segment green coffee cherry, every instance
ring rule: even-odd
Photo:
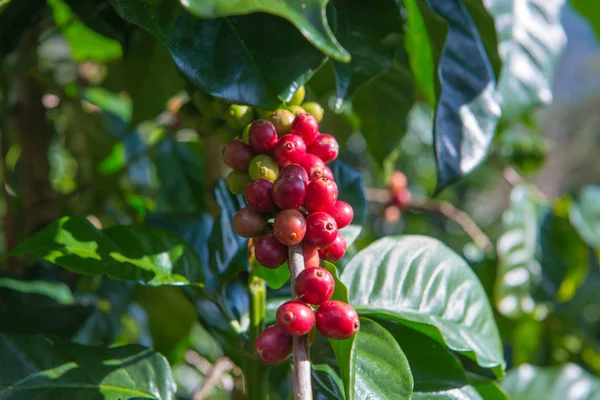
[[[275,160],[271,157],[267,155],[262,154],[256,156],[250,161],[249,168],[249,175],[252,180],[262,179],[266,179],[270,181],[275,181],[278,175],[279,171],[279,167]]]
[[[228,111],[230,104],[225,101],[226,100],[216,98],[212,101],[211,105],[212,113],[215,117],[223,119],[227,119],[226,118],[228,114]]]
[[[243,195],[246,185],[251,182],[250,176],[246,173],[242,171],[231,171],[227,177],[226,182],[229,191],[235,195]]]
[[[298,105],[291,105],[287,107],[291,110],[292,110],[293,114],[296,116],[307,112],[304,108]]]
[[[248,123],[250,124],[247,124],[243,131],[242,136],[242,140],[247,144],[249,144],[249,131],[252,124],[253,123]]]
[[[323,118],[324,112],[324,110],[319,103],[313,102],[306,102],[302,104],[302,106],[306,111],[307,112],[311,114],[316,118],[318,122],[321,122]]]
[[[305,88],[304,86],[300,86],[300,87],[296,92],[288,103],[290,105],[300,105],[304,101],[305,95]]]
[[[259,108],[256,108],[255,111],[255,115],[257,119],[267,119],[268,121],[270,114],[274,111]]]
[[[238,130],[242,129],[253,120],[254,115],[253,108],[248,106],[232,104],[228,107],[226,118],[227,124],[232,128]]]
[[[269,121],[273,124],[279,136],[289,133],[292,123],[295,117],[293,113],[287,110],[283,109],[278,109],[273,112],[269,117]]]

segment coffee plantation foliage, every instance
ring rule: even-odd
[[[581,400],[600,397],[599,274],[600,208],[596,102],[593,96],[553,105],[556,69],[566,44],[565,16],[600,36],[599,10],[584,0],[302,0],[82,0],[0,0],[0,136],[2,197],[0,203],[0,399],[288,399],[292,397],[291,334],[309,334],[313,399],[515,399]],[[304,240],[306,272],[292,292],[286,249]],[[299,119],[316,120],[316,131],[290,130]],[[255,119],[272,131],[252,133]],[[296,292],[303,301],[288,302]]]

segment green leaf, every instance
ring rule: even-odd
[[[328,0],[310,0],[302,2],[287,0],[237,0],[231,1],[209,0],[180,0],[181,4],[192,13],[201,18],[214,18],[241,15],[257,12],[264,12],[284,18],[293,24],[302,33],[305,38],[326,55],[342,62],[350,62],[350,55],[340,44],[329,27],[325,10]]]
[[[483,287],[474,273],[466,262],[438,240],[422,236],[402,236],[379,239],[353,257],[344,268],[341,278],[348,288],[350,302],[361,315],[394,320],[425,334],[474,360],[483,368],[492,368],[497,376],[503,376],[504,362],[502,347],[497,327]]]
[[[582,189],[577,198],[577,201],[573,203],[570,209],[570,221],[579,234],[588,245],[600,251],[600,186],[587,186]]]
[[[21,0],[12,2],[4,2],[0,3],[0,39],[0,60],[2,59],[15,48],[25,32],[30,28],[36,25],[46,14],[46,1],[42,0]]]
[[[337,269],[335,265],[327,261],[322,260],[323,267],[330,272],[333,277],[335,285],[333,293],[331,299],[341,301],[348,303],[348,290],[344,283],[339,280]]]
[[[460,388],[438,391],[440,392],[418,393],[414,393],[412,399],[415,400],[510,400],[507,396],[496,383],[489,383],[475,386],[467,385]]]
[[[102,230],[96,229],[87,219],[80,217],[65,217],[56,221],[29,238],[16,249],[5,255],[30,254],[73,271],[89,275],[105,274],[112,278],[137,282],[153,286],[164,285],[183,285],[190,284],[201,285],[203,281],[202,267],[198,258],[184,242],[167,232],[141,226],[119,226]]]
[[[317,334],[313,342],[310,347],[310,355],[312,371],[313,393],[314,397],[318,399],[338,399],[342,400],[346,399],[344,384],[340,374],[337,361],[333,350],[328,339],[321,335]]]
[[[348,203],[352,206],[354,213],[354,217],[352,223],[348,226],[339,230],[346,241],[348,248],[356,240],[360,233],[368,212],[367,207],[368,205],[365,192],[365,184],[361,173],[351,168],[343,162],[337,160],[329,165],[335,178],[339,193],[338,199]]]
[[[561,10],[565,0],[526,0],[518,3],[501,0],[484,0],[483,3],[494,18],[498,36],[500,53],[503,64],[501,75],[498,84],[497,92],[504,117],[513,118],[525,113],[533,106],[550,103],[552,99],[552,84],[555,67],[566,43],[566,36],[560,21]]]
[[[159,354],[137,345],[117,347],[83,346],[57,338],[40,336],[20,336],[0,335],[0,354],[11,362],[2,364],[0,376],[0,398],[8,400],[28,398],[51,398],[123,400],[140,398],[161,400],[174,399],[176,387],[167,360]]]
[[[275,290],[279,289],[285,285],[289,281],[290,277],[289,266],[285,264],[275,270],[263,267],[257,263],[254,267],[252,271],[251,276],[255,276],[261,278],[265,280],[270,289]]]
[[[283,101],[289,101],[300,85],[304,84],[327,58],[316,49],[294,28],[281,18],[271,15],[260,13],[208,20],[199,20],[182,8],[177,0],[145,1],[131,0],[110,0],[121,17],[148,30],[169,49],[176,64],[185,77],[195,85],[214,96],[235,103],[247,104],[273,110]]]
[[[433,11],[448,22],[449,28],[438,68],[441,90],[437,105],[434,128],[435,150],[438,172],[437,193],[473,170],[487,157],[500,113],[500,107],[494,96],[495,80],[493,70],[474,23],[462,1],[456,0],[430,0],[429,4]]]
[[[503,388],[512,400],[527,400],[534,399],[555,400],[590,400],[600,398],[600,380],[577,365],[569,363],[561,366],[545,367],[538,367],[526,364],[510,371],[501,383]]]
[[[598,39],[600,39],[600,17],[595,6],[594,2],[587,0],[570,0],[570,4],[572,8],[576,10],[580,15],[588,20],[591,26],[594,30]]]

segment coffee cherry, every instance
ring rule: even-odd
[[[300,86],[288,103],[291,105],[294,105],[299,106],[304,101],[305,95],[305,88],[304,86]]]
[[[276,313],[276,317],[277,325],[281,327],[288,335],[295,336],[302,336],[308,333],[313,327],[315,323],[315,316],[313,310],[304,302],[297,300],[292,300],[280,305]]]
[[[255,115],[257,119],[261,119],[268,120],[270,116],[274,110],[270,110],[258,108],[255,108]]]
[[[265,179],[261,179],[250,182],[244,190],[244,195],[248,203],[248,207],[253,211],[259,213],[266,213],[275,210],[275,204],[272,197],[273,182]]]
[[[338,189],[336,183],[329,178],[321,177],[310,182],[306,187],[306,195],[304,205],[307,211],[312,213],[320,211],[325,212],[329,212],[336,201],[338,197]]]
[[[406,175],[399,171],[393,171],[390,176],[389,180],[388,185],[389,190],[394,194],[399,192],[407,187],[407,180]]]
[[[331,274],[326,269],[319,267],[312,267],[304,269],[296,278],[295,288],[298,298],[304,302],[314,305],[320,305],[329,300],[333,293],[335,286],[335,282]]]
[[[332,262],[339,261],[344,255],[346,251],[346,247],[347,247],[345,239],[338,233],[336,238],[332,244],[323,249],[319,249],[319,255],[321,259]]]
[[[292,163],[299,163],[302,158],[306,153],[306,146],[303,140],[297,135],[288,134],[281,137],[274,148],[273,157],[281,167],[286,166]]]
[[[318,134],[314,142],[308,147],[307,151],[312,154],[316,155],[321,158],[324,163],[328,163],[336,159],[339,153],[339,145],[336,139],[332,135],[326,134]]]
[[[323,248],[333,243],[337,234],[337,226],[334,219],[329,214],[322,212],[316,212],[309,215],[306,219],[306,224],[307,228],[304,240],[310,246],[316,246]]]
[[[319,257],[318,251],[318,247],[314,246],[309,246],[305,244],[303,246],[303,250],[304,262],[305,268],[314,267],[318,267],[319,265],[320,258]]]
[[[330,168],[326,166],[323,168],[323,172],[322,177],[324,177],[328,178],[332,180],[335,180],[334,176]]]
[[[253,108],[248,106],[232,104],[228,108],[226,112],[225,118],[227,123],[230,127],[234,129],[239,130],[243,128],[248,124],[252,122],[254,114]]]
[[[305,109],[298,105],[289,105],[288,108],[293,111],[294,116],[308,112]]]
[[[352,221],[354,216],[353,209],[351,205],[343,201],[338,200],[334,203],[329,212],[330,215],[335,219],[338,229],[344,228],[349,225]]]
[[[279,136],[289,133],[291,126],[295,116],[292,112],[284,109],[276,109],[269,117],[269,121],[273,124]]]
[[[401,215],[401,211],[400,210],[397,206],[393,205],[389,205],[384,208],[384,209],[382,213],[382,217],[384,221],[390,224],[392,224],[397,223],[400,219]]]
[[[288,255],[287,247],[279,242],[273,233],[268,233],[261,236],[260,237],[255,244],[255,256],[257,261],[263,266],[270,269],[274,269],[278,268],[287,261]]]
[[[261,154],[254,157],[249,163],[248,172],[250,176],[253,180],[260,179],[265,179],[273,181],[277,178],[279,171],[279,166],[274,159],[267,155]]]
[[[280,171],[280,176],[285,176],[283,175],[289,174],[294,175],[302,179],[305,184],[305,185],[309,183],[308,175],[306,171],[303,167],[298,164],[290,164],[283,167]]]
[[[305,235],[306,231],[306,224],[305,219],[299,211],[295,210],[284,210],[279,212],[275,218],[273,226],[275,236],[279,241],[281,243],[287,246],[292,246],[301,242]]]
[[[276,144],[278,139],[276,130],[272,123],[264,119],[260,119],[253,122],[249,130],[249,142],[251,147],[258,153],[268,154],[272,152]]]
[[[320,333],[329,338],[340,340],[348,338],[354,335],[358,329],[360,324],[358,315],[352,306],[343,302],[334,300],[330,300],[320,305],[316,313],[316,326]]]
[[[226,165],[237,171],[242,171],[246,172],[249,164],[251,160],[256,154],[249,145],[248,145],[241,140],[231,140],[225,147],[223,151],[223,159]]]
[[[287,335],[283,329],[275,324],[267,328],[260,333],[255,342],[256,354],[261,361],[266,364],[277,364],[283,362],[291,354],[293,346],[293,340],[291,336]]]
[[[400,210],[402,212],[406,211],[410,206],[412,198],[411,192],[407,189],[403,189],[398,192],[393,194],[392,199],[392,203],[397,206]]]
[[[264,233],[267,228],[267,220],[261,215],[252,211],[249,207],[245,207],[235,213],[232,220],[232,226],[235,233],[240,236],[246,238],[250,238],[258,236]]]
[[[287,173],[281,175],[274,183],[272,195],[274,201],[277,206],[282,209],[297,209],[303,205],[305,198],[306,190],[306,186],[300,177]]]
[[[314,116],[308,113],[297,115],[294,120],[291,127],[290,133],[300,136],[303,139],[307,146],[314,142],[318,134],[318,123]]]
[[[324,110],[321,106],[321,105],[315,102],[306,102],[302,104],[302,106],[306,111],[307,112],[313,115],[318,122],[321,122],[323,118],[324,114]]]
[[[238,171],[233,171],[228,174],[226,181],[227,186],[229,191],[235,195],[239,195],[243,194],[246,187],[251,181],[250,176],[246,172]]]
[[[252,124],[248,124],[244,129],[242,135],[242,140],[247,144],[249,144],[249,131]]]
[[[309,181],[316,179],[323,176],[324,170],[326,167],[322,160],[317,156],[307,153],[301,159],[298,164],[303,167],[306,171],[308,175]]]

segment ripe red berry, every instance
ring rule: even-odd
[[[324,133],[326,134],[318,134],[314,142],[308,147],[307,151],[312,154],[316,155],[321,158],[324,163],[328,163],[336,159],[339,153],[339,145],[336,139],[332,135]]]
[[[318,247],[314,246],[309,246],[305,244],[304,243],[303,248],[304,264],[306,268],[319,266],[319,262],[320,260],[318,252]]]
[[[262,331],[255,341],[256,354],[261,361],[266,364],[277,364],[283,361],[291,354],[293,346],[293,340],[291,336],[287,335],[283,329],[275,324]]]
[[[302,158],[299,163],[306,171],[308,175],[309,181],[316,179],[324,175],[324,171],[325,165],[319,157],[312,154],[306,153]]]
[[[326,166],[323,168],[323,172],[322,177],[326,177],[332,180],[336,180],[334,178],[334,176],[330,168]]]
[[[302,206],[304,202],[306,193],[306,186],[300,177],[287,173],[281,174],[274,184],[272,195],[274,201],[277,206],[282,209],[296,209]]]
[[[410,206],[412,198],[411,192],[407,189],[405,188],[396,193],[393,194],[392,199],[392,203],[397,206],[400,210],[402,212],[406,211]]]
[[[320,333],[329,338],[340,340],[348,338],[354,335],[358,329],[360,324],[358,315],[352,306],[344,302],[333,300],[322,303],[316,313],[316,326]]]
[[[268,154],[272,152],[276,145],[278,139],[276,130],[272,123],[264,119],[260,119],[253,122],[249,130],[249,142],[252,149],[258,153]]]
[[[296,278],[295,285],[295,290],[300,300],[313,305],[320,305],[329,300],[333,293],[335,286],[335,282],[331,274],[326,269],[319,267],[312,267],[304,269]]]
[[[333,243],[337,234],[337,226],[334,219],[328,214],[324,212],[316,212],[309,215],[306,219],[306,223],[307,227],[305,237],[304,239],[306,244],[310,246],[316,246],[323,248]]]
[[[257,261],[263,266],[270,269],[274,269],[278,268],[287,261],[288,255],[287,247],[280,243],[274,235],[273,233],[268,233],[261,236],[255,244],[255,256]]]
[[[338,261],[343,257],[346,251],[346,247],[347,247],[345,239],[338,233],[336,238],[332,244],[323,249],[320,249],[318,253],[321,258],[327,261],[333,262]]]
[[[296,135],[289,134],[281,137],[275,146],[273,156],[274,158],[280,166],[286,166],[292,163],[298,163],[306,153],[306,146],[302,138]]]
[[[260,179],[251,182],[247,185],[244,191],[244,195],[248,203],[248,207],[253,211],[259,213],[265,213],[275,210],[275,204],[272,197],[273,182],[265,179]]]
[[[246,171],[251,159],[256,155],[252,148],[245,143],[241,140],[231,140],[225,147],[223,153],[223,159],[226,165],[237,171]]]
[[[397,206],[393,205],[389,205],[384,208],[384,209],[382,213],[382,217],[384,221],[390,224],[392,224],[397,223],[400,219],[401,215],[401,211],[400,210]]]
[[[407,180],[406,175],[399,171],[393,171],[390,176],[389,180],[388,185],[389,190],[394,194],[399,192],[407,187]]]
[[[339,229],[343,228],[349,225],[352,221],[354,216],[353,209],[351,205],[343,201],[338,200],[334,203],[329,212],[330,215],[334,218]]]
[[[235,213],[232,220],[233,231],[238,235],[245,238],[250,238],[258,236],[265,232],[267,225],[267,220],[261,215],[252,211],[249,207],[245,207]]]
[[[338,189],[336,183],[328,178],[322,177],[312,181],[307,185],[304,205],[307,211],[312,213],[320,211],[325,212],[329,212],[336,201],[338,197]]]
[[[279,212],[275,218],[273,226],[275,236],[279,241],[281,243],[287,246],[292,246],[301,242],[305,235],[306,231],[306,224],[304,216],[298,210],[284,210]]]
[[[289,164],[281,169],[279,175],[279,176],[283,176],[286,174],[291,174],[300,177],[306,185],[309,181],[308,179],[308,175],[306,171],[303,167],[298,164]]]
[[[291,300],[281,305],[276,312],[276,317],[277,325],[281,327],[288,335],[297,336],[302,336],[306,334],[311,330],[315,323],[315,316],[313,310],[304,302],[297,300]]]
[[[315,140],[318,134],[318,123],[315,117],[308,113],[304,113],[306,114],[301,114],[296,117],[293,122],[289,133],[300,136],[304,141],[307,146],[312,144]]]

